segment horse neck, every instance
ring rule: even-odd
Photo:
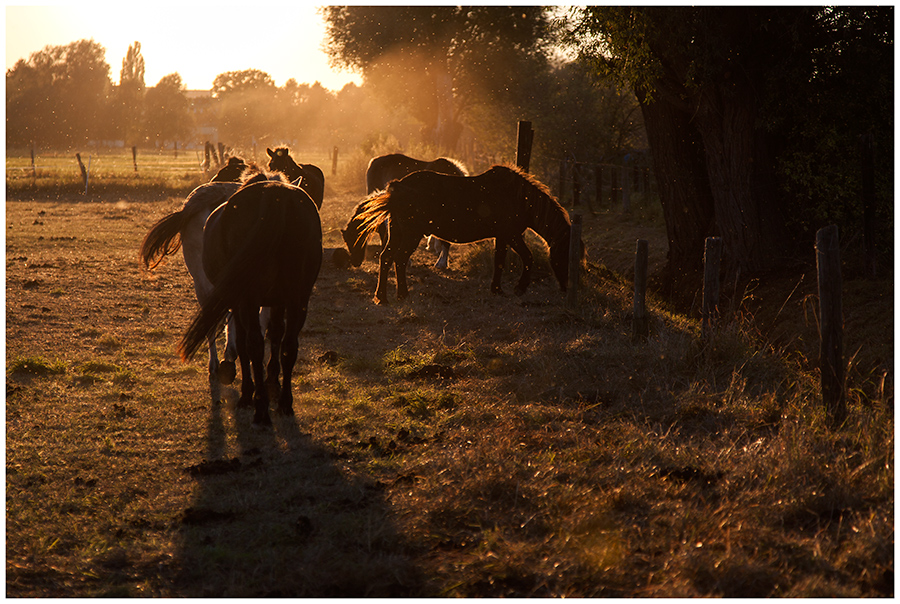
[[[532,218],[532,227],[551,247],[557,242],[563,239],[570,229],[570,224],[563,209],[550,197],[538,190],[529,195]],[[530,184],[524,184],[525,187],[530,187]]]

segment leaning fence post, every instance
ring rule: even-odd
[[[844,388],[844,365],[842,355],[842,301],[841,294],[842,284],[838,226],[832,225],[818,230],[816,237],[816,258],[818,282],[820,325],[820,364],[822,395],[829,421],[833,424],[839,424],[846,419],[847,412]]]
[[[718,319],[719,311],[718,307],[719,301],[719,280],[722,245],[722,239],[718,237],[707,237],[705,241],[703,295],[701,333],[704,338],[709,337],[714,329]]]
[[[76,153],[76,159],[78,164],[85,188],[84,194],[87,195],[88,185],[88,173],[84,165],[80,156],[80,153]]]
[[[649,323],[646,311],[646,294],[648,263],[648,240],[638,239],[636,244],[635,265],[633,321],[632,341],[646,340],[649,335]]]
[[[567,296],[566,303],[569,308],[575,310],[578,305],[578,290],[580,282],[581,264],[582,257],[581,253],[582,217],[581,213],[577,213],[572,216],[570,232],[569,261]]]

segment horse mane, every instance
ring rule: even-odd
[[[532,219],[535,230],[544,238],[551,247],[555,241],[559,240],[569,231],[571,224],[567,212],[551,192],[548,186],[518,166],[511,164],[494,166],[507,170],[524,180],[527,185],[534,188],[541,194],[538,198],[539,204],[531,203]]]
[[[260,170],[256,172],[244,172],[241,177],[241,182],[242,188],[258,182],[262,182],[269,181],[290,184],[286,176],[280,172],[271,172],[263,170]]]
[[[464,176],[471,176],[468,170],[466,167],[461,161],[454,158],[446,157],[441,157],[434,161],[446,161],[450,163],[456,167]]]

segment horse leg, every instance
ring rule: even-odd
[[[433,235],[429,235],[427,239],[426,248],[427,249],[439,255],[434,267],[438,269],[448,269],[449,263],[449,255],[450,243],[440,239]]]
[[[398,299],[405,299],[408,295],[408,290],[406,276],[406,272],[410,258],[418,246],[422,236],[412,238],[404,242],[400,242],[397,246],[395,265],[396,276],[397,280]]]
[[[439,239],[436,242],[436,246],[439,256],[435,266],[436,268],[445,270],[449,268],[449,259],[450,243]]]
[[[495,238],[494,269],[491,285],[491,292],[495,294],[502,294],[501,279],[503,268],[507,253],[507,242],[500,237]]]
[[[285,328],[284,321],[284,306],[272,307],[266,331],[266,340],[270,343],[271,349],[270,357],[267,366],[266,385],[269,395],[274,398],[278,396],[279,388],[280,351]]]
[[[531,281],[530,275],[533,263],[533,256],[526,244],[523,237],[520,234],[512,239],[511,244],[514,250],[522,260],[523,266],[523,270],[519,281],[514,290],[515,294],[520,296],[524,294],[528,287]]]
[[[392,241],[389,236],[388,241],[380,255],[379,262],[379,269],[378,278],[374,300],[376,304],[384,304],[388,303],[385,293],[389,276],[392,260],[394,254]]]
[[[284,339],[281,351],[281,368],[283,376],[283,382],[278,405],[280,413],[286,416],[293,415],[292,374],[298,354],[299,343],[298,338],[307,316],[307,308],[304,304],[298,310],[289,309],[287,315]]]
[[[269,398],[265,383],[265,369],[263,361],[265,344],[263,336],[259,328],[259,307],[250,306],[246,304],[242,304],[238,313],[238,322],[245,327],[241,331],[242,339],[247,339],[246,345],[252,370],[253,398],[255,409],[253,423],[259,425],[271,425],[271,420],[268,409],[269,405]]]
[[[241,384],[241,395],[238,403],[238,407],[250,407],[253,403],[253,396],[254,392],[249,348],[247,343],[248,339],[243,332],[244,325],[240,319],[235,315],[234,317],[235,329],[237,333],[236,344],[237,353],[241,368],[242,381]]]
[[[218,364],[216,373],[221,384],[226,385],[231,385],[236,377],[236,369],[235,360],[238,356],[236,342],[236,328],[233,314],[229,312],[226,318],[225,329],[226,344],[222,362]],[[213,351],[214,343],[214,339],[210,349],[211,356],[217,354]]]

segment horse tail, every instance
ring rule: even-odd
[[[384,191],[379,191],[371,195],[364,201],[356,218],[359,222],[359,235],[358,239],[366,239],[376,231],[379,225],[389,218],[390,214],[390,209],[389,204],[391,197],[391,189]]]
[[[239,249],[235,250],[216,282],[210,296],[195,315],[179,344],[178,351],[182,361],[191,359],[202,343],[215,333],[231,308],[231,302],[236,292],[244,292],[253,290],[264,263],[278,239],[271,236],[273,223],[277,227],[283,226],[284,222],[280,213],[266,212],[257,221]]]
[[[149,270],[155,269],[166,256],[176,253],[181,245],[181,231],[186,221],[189,217],[187,212],[180,210],[163,218],[153,225],[143,240],[139,253],[144,266]]]

